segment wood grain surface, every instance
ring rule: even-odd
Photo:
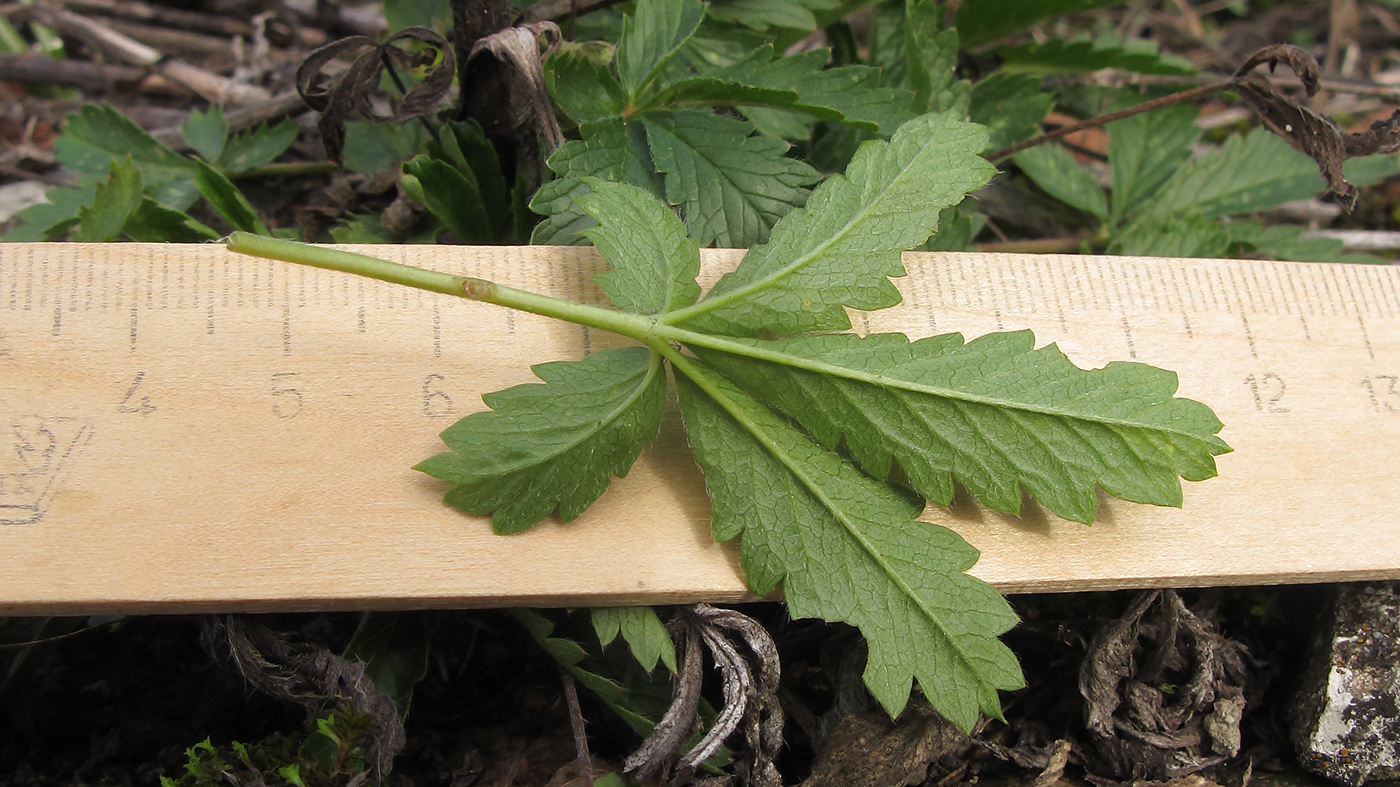
[[[520,536],[493,536],[486,521],[443,506],[444,485],[410,468],[441,449],[437,432],[481,405],[480,394],[533,379],[529,364],[572,357],[626,340],[525,314],[346,276],[230,254],[218,246],[123,244],[0,244],[0,614],[632,604],[747,599],[733,547],[711,542],[705,489],[674,411],[631,473],[572,524],[551,520]],[[1219,478],[1187,485],[1182,509],[1153,508],[1102,498],[1100,519],[1091,527],[1059,520],[1031,502],[1019,517],[992,512],[963,497],[922,517],[957,530],[984,554],[974,573],[1008,592],[1400,578],[1400,270],[1395,267],[967,253],[905,255],[904,305],[854,317],[857,330],[976,334],[1034,328],[1038,343],[1057,342],[1080,367],[1134,359],[1177,370],[1183,395],[1206,402],[1221,416],[1233,453],[1219,458]],[[384,245],[358,251],[593,303],[603,300],[589,278],[603,266],[591,250]],[[736,265],[740,252],[706,251],[703,284]]]

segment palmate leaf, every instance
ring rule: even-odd
[[[1078,369],[1053,345],[1036,350],[1029,331],[991,334],[965,344],[960,334],[948,334],[910,343],[902,334],[837,334],[741,343],[764,352],[766,360],[696,347],[700,359],[748,391],[788,413],[829,449],[844,444],[866,472],[880,479],[890,474],[895,459],[918,492],[941,506],[951,502],[955,479],[990,508],[1019,513],[1022,486],[1056,515],[1091,523],[1097,508],[1096,485],[1114,496],[1136,502],[1179,507],[1183,498],[1178,476],[1200,481],[1217,473],[1212,457],[1229,449],[1216,435],[1222,425],[1207,406],[1176,397],[1177,375],[1138,363],[1114,363],[1093,372]]]
[[[613,475],[625,477],[645,444],[657,434],[665,401],[665,376],[659,357],[644,347],[602,350],[581,361],[542,363],[531,368],[545,384],[526,384],[482,396],[492,410],[471,414],[441,433],[450,450],[418,464],[416,469],[454,485],[444,497],[446,503],[472,514],[492,514],[493,529],[500,534],[524,531],[557,510],[562,521],[575,519],[605,491]]]
[[[959,203],[966,193],[985,184],[996,170],[976,154],[985,147],[986,135],[980,126],[964,123],[951,113],[920,117],[903,125],[888,143],[873,141],[862,145],[844,175],[832,176],[813,191],[804,208],[794,210],[774,228],[767,244],[752,248],[736,271],[723,276],[702,302],[671,314],[670,322],[697,331],[754,336],[767,332],[787,335],[819,330],[842,330],[851,326],[843,306],[874,310],[898,303],[901,296],[886,277],[904,275],[900,253],[922,242],[935,230],[941,209]]]
[[[979,553],[949,529],[913,521],[923,505],[908,493],[870,477],[821,446],[721,376],[693,363],[677,376],[682,413],[695,457],[703,468],[712,500],[714,537],[722,542],[741,535],[741,561],[748,585],[762,595],[781,583],[791,615],[847,622],[860,628],[870,648],[863,680],[892,717],[904,709],[914,678],[937,711],[967,731],[982,711],[1000,716],[998,690],[1020,689],[1024,681],[1012,652],[996,638],[1015,624],[1017,618],[996,590],[962,572],[974,564]]]

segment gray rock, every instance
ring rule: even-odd
[[[1292,715],[1292,734],[1303,767],[1352,787],[1373,779],[1400,778],[1400,587],[1395,583],[1341,585],[1318,620],[1317,636]]]

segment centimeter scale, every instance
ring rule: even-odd
[[[503,308],[228,252],[216,245],[94,244],[0,244],[0,615],[715,602],[747,600],[734,548],[711,541],[707,496],[674,410],[632,471],[574,523],[549,519],[523,535],[493,536],[486,518],[467,516],[440,503],[445,486],[410,467],[443,449],[437,432],[483,405],[480,394],[533,380],[528,364],[576,357],[624,339]],[[1186,485],[1183,509],[1142,506],[1104,497],[1094,526],[1059,520],[1028,500],[1020,516],[993,513],[962,494],[949,509],[930,507],[922,518],[954,528],[983,553],[973,573],[1008,592],[1400,578],[1400,267],[1080,256],[908,253],[902,306],[853,316],[857,331],[926,334],[1034,329],[1038,344],[1056,342],[1081,368],[1134,359],[1178,371],[1181,395],[1208,403],[1227,425],[1221,435],[1236,451],[1218,458],[1220,477]],[[381,246],[355,248],[363,253],[591,303],[604,302],[590,279],[604,264],[591,250],[542,247]],[[738,264],[738,251],[706,251],[702,286]]]

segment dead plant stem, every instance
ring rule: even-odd
[[[1230,79],[1182,91],[1135,105],[1125,110],[1088,119],[1055,130],[1040,136],[994,152],[986,156],[986,160],[994,162],[1026,149],[1055,140],[1076,132],[1099,127],[1108,123],[1168,105],[1194,99],[1229,88],[1233,84]]]

